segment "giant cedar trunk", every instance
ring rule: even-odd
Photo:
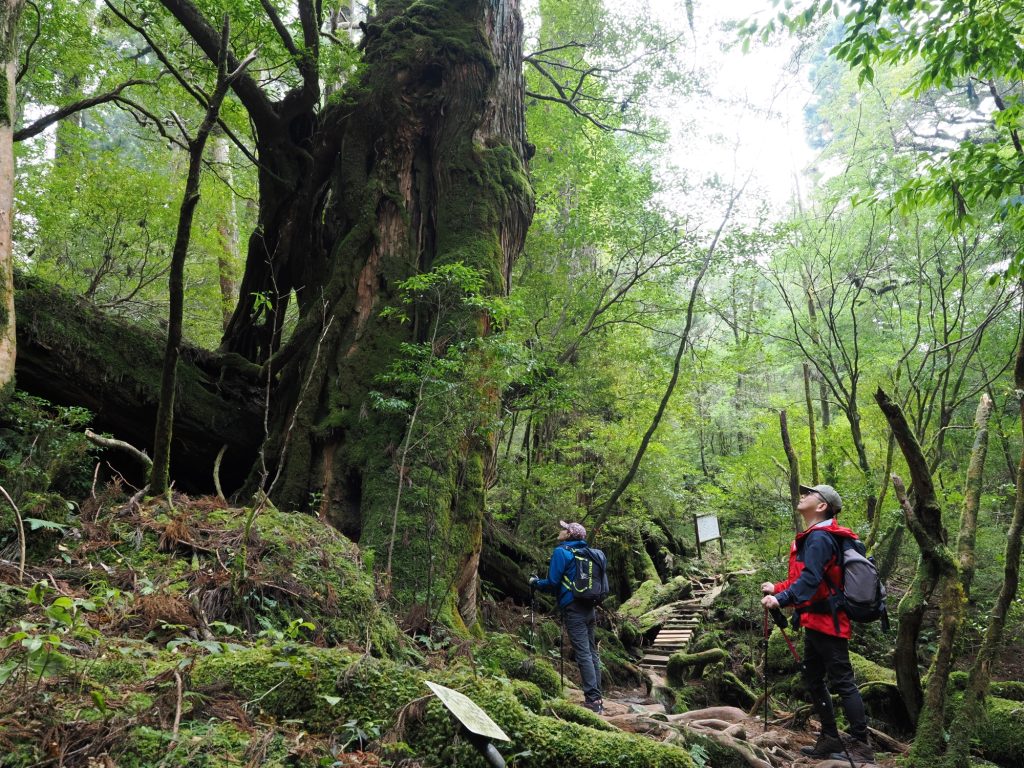
[[[481,271],[491,294],[507,292],[511,263],[521,248],[532,213],[532,199],[526,176],[521,63],[522,30],[517,0],[467,0],[406,3],[380,2],[378,15],[368,23],[363,44],[365,68],[318,114],[286,99],[276,106],[287,130],[260,134],[260,224],[251,238],[238,306],[225,333],[223,348],[268,365],[273,375],[268,438],[247,485],[251,492],[262,484],[280,507],[299,508],[314,502],[320,514],[382,556],[386,552],[397,483],[396,450],[402,439],[404,420],[373,411],[368,396],[405,341],[421,340],[431,318],[421,318],[409,329],[379,314],[396,297],[396,283],[419,272],[460,261]],[[402,481],[430,485],[430,508],[401,509],[394,576],[399,598],[421,602],[423,573],[431,572],[447,620],[473,622],[482,531],[483,457],[489,442],[470,432],[446,436],[444,454],[431,456],[430,466]],[[280,339],[285,304],[294,292],[300,319],[290,339]],[[444,540],[430,542],[424,531],[429,524]],[[483,405],[493,394],[482,384],[478,395]]]

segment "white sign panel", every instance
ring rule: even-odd
[[[720,533],[718,520],[716,515],[705,515],[696,517],[696,522],[698,538],[701,543],[720,538]]]
[[[425,681],[427,685],[441,701],[458,719],[470,732],[487,738],[505,741],[511,740],[500,727],[474,702],[463,694],[451,689],[429,681]]]

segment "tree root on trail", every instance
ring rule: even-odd
[[[849,765],[846,761],[831,760],[821,761],[801,755],[799,748],[813,744],[812,730],[791,731],[772,722],[772,730],[765,731],[762,720],[735,707],[718,706],[677,714],[666,715],[630,712],[606,718],[608,722],[623,730],[644,735],[662,741],[692,744],[695,739],[713,743],[734,753],[748,768],[789,768],[793,766],[814,766],[818,768],[842,768]],[[906,752],[907,746],[889,736],[872,729],[873,742],[882,750],[890,752]]]

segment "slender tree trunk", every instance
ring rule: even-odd
[[[873,523],[875,517],[877,502],[874,489],[874,483],[861,426],[861,418],[856,399],[856,390],[851,393],[850,405],[848,412],[852,440],[857,454],[858,464],[867,491],[866,504],[866,518],[869,523]]]
[[[1024,453],[1017,468],[1015,501],[1013,515],[1008,531],[1004,562],[1004,577],[996,603],[991,612],[984,640],[970,671],[964,699],[950,729],[950,740],[947,750],[947,764],[952,768],[969,768],[971,741],[984,714],[984,704],[993,669],[1003,645],[1003,637],[1008,611],[1018,592],[1024,523]],[[1024,359],[1024,338],[1017,350],[1015,369],[1015,383],[1019,405],[1021,429],[1024,434]]]
[[[227,204],[218,216],[217,226],[219,245],[217,256],[223,327],[227,329],[236,301],[234,276],[239,262],[239,236],[236,203],[233,191],[228,189]],[[218,166],[226,182],[230,186],[233,180],[230,162],[230,141],[221,132],[213,138],[212,151],[212,161]]]
[[[792,444],[788,430],[786,409],[781,409],[779,415],[781,437],[783,446],[788,463],[788,477],[791,506],[791,510],[794,532],[799,533],[802,529],[801,518],[796,509],[800,499],[800,478],[799,461]]]
[[[818,465],[818,455],[816,421],[812,397],[810,365],[805,361],[802,366],[809,433],[811,468],[811,485],[818,485],[820,481]]]
[[[946,686],[952,666],[954,638],[962,615],[964,600],[955,556],[947,545],[941,510],[927,462],[901,409],[879,388],[875,398],[887,419],[907,462],[914,488],[913,505],[907,500],[901,479],[893,475],[894,488],[903,508],[907,524],[921,549],[921,559],[915,585],[904,601],[913,596],[905,614],[902,601],[900,608],[900,627],[896,652],[897,682],[912,719],[916,717],[916,734],[909,761],[916,766],[931,766],[943,750]],[[913,683],[917,673],[917,645],[921,616],[932,592],[938,595],[940,602],[940,621],[938,645],[932,664],[927,687],[916,712],[918,688]]]
[[[975,415],[975,439],[966,478],[963,508],[957,546],[957,553],[962,584],[965,598],[969,598],[976,566],[975,546],[977,529],[977,521],[989,440],[989,432],[988,423],[992,413],[993,403],[986,393],[981,398]]]
[[[25,0],[7,0],[0,4],[0,67],[4,70],[0,74],[0,164],[0,404],[12,394],[14,386],[16,350],[16,329],[14,300],[12,231],[14,216],[14,181],[15,169],[13,147],[13,136],[16,117],[16,78],[18,67],[18,26]]]
[[[594,523],[594,529],[598,528],[612,513],[617,503],[634,478],[644,455],[654,435],[667,408],[679,376],[682,356],[688,344],[699,291],[702,281],[709,268],[722,234],[731,217],[735,205],[745,188],[744,186],[734,190],[722,220],[706,251],[704,259],[691,287],[687,305],[686,319],[673,362],[672,373],[661,400],[650,425],[642,438],[639,446],[629,469],[609,498],[601,507]]]
[[[876,513],[870,529],[866,547],[869,551],[873,551],[880,533],[883,516],[883,509],[888,489],[888,479],[891,475],[895,456],[895,436],[890,428],[888,438],[885,464],[883,474],[884,479],[879,489]]]
[[[164,494],[168,489],[177,367],[181,347],[184,305],[184,266],[187,255],[195,209],[198,204],[202,159],[208,137],[217,121],[221,104],[233,79],[242,72],[250,59],[242,63],[236,71],[229,73],[227,69],[229,38],[228,20],[225,16],[222,32],[222,44],[221,60],[218,65],[218,81],[213,95],[210,99],[203,121],[194,138],[189,140],[189,165],[178,222],[169,275],[169,310],[168,327],[154,440],[153,464],[150,476],[150,492],[154,495]]]

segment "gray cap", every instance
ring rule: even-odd
[[[810,486],[800,485],[799,488],[802,493],[816,493],[828,504],[833,514],[838,514],[842,509],[842,498],[832,486],[825,484],[818,484],[820,485]]]

